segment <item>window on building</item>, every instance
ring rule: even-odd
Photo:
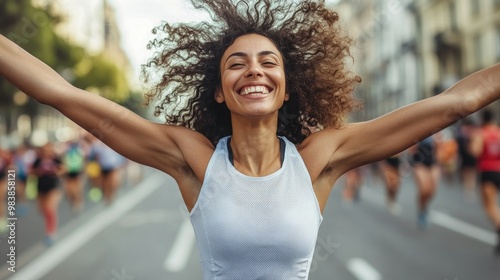
[[[109,21],[110,20],[105,20],[104,25],[104,35],[106,39],[110,38],[111,34],[111,25]]]
[[[454,31],[458,30],[457,13],[456,9],[456,5],[455,2],[451,2],[449,6],[449,12],[451,29]]]
[[[481,68],[483,64],[482,62],[483,58],[482,44],[482,38],[480,34],[474,36],[474,52],[475,64],[477,69]]]
[[[471,11],[473,16],[477,16],[480,14],[481,4],[480,6],[481,1],[475,0],[470,0],[471,6]]]

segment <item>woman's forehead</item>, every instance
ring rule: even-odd
[[[281,54],[272,40],[264,36],[256,34],[247,34],[239,37],[227,48],[223,55],[223,61],[235,53],[242,53],[250,55],[254,54],[258,54],[264,52],[271,52],[275,54],[281,59]]]

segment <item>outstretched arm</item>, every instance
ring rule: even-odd
[[[330,166],[342,166],[339,172],[343,173],[352,168],[368,163],[380,160],[400,152],[413,145],[424,138],[429,136],[450,125],[459,119],[477,111],[500,98],[500,64],[495,65],[472,74],[462,80],[441,94],[413,103],[370,121],[351,124],[339,131],[325,131],[325,133],[338,138],[335,142],[330,161]]]
[[[6,78],[19,89],[39,102],[52,106],[79,125],[96,136],[110,147],[131,160],[160,169],[170,174],[177,168],[186,168],[186,163],[178,144],[177,138],[193,132],[185,128],[168,126],[154,123],[144,119],[127,109],[104,98],[74,87],[66,81],[52,69],[3,36],[0,36],[0,74]]]

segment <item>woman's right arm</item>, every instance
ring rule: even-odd
[[[63,79],[57,72],[0,34],[0,74],[22,91],[39,102],[54,107],[77,124],[93,134],[113,149],[128,158],[139,163],[154,167],[173,175],[181,168],[188,166],[180,146],[182,141],[187,142],[192,141],[191,145],[200,146],[198,141],[204,141],[201,134],[190,137],[197,133],[186,128],[169,126],[148,121],[129,110],[113,102],[92,93],[76,88]]]

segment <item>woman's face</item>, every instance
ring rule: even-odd
[[[289,97],[286,92],[285,81],[284,63],[281,54],[272,41],[263,36],[255,34],[247,34],[236,39],[233,44],[229,46],[222,56],[220,67],[222,84],[220,88],[215,95],[216,101],[220,103],[225,102],[229,109],[232,113],[246,117],[261,117],[273,114],[277,115],[277,111]]]

